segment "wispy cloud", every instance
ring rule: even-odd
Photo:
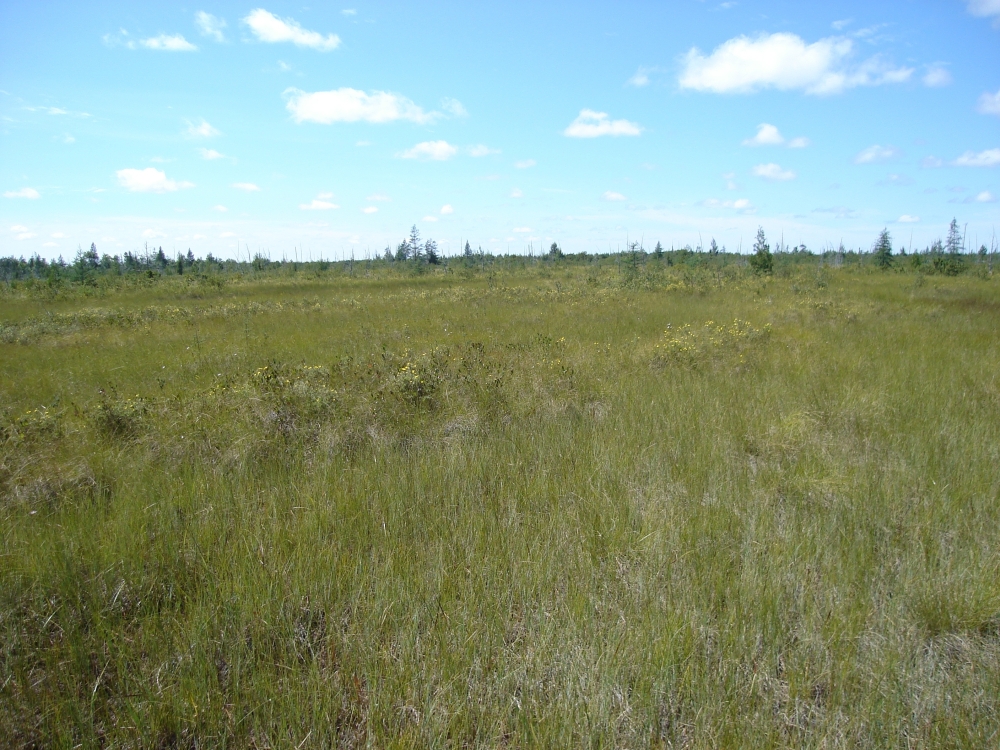
[[[454,213],[454,208],[449,204],[444,204],[440,210],[441,215],[450,215]]]
[[[443,140],[428,141],[417,144],[413,147],[404,151],[399,154],[399,158],[442,161],[447,160],[454,156],[458,153],[458,148]]]
[[[917,223],[920,221],[920,217],[915,215],[903,214],[897,219],[897,223]]]
[[[808,94],[835,94],[850,88],[902,82],[911,76],[913,69],[893,66],[877,55],[853,66],[849,61],[855,48],[851,39],[831,37],[809,44],[796,35],[789,33],[776,33],[753,38],[742,36],[728,40],[707,56],[694,47],[683,57],[679,83],[681,88],[716,93],[751,93],[762,89],[801,90]]]
[[[980,203],[989,203],[996,202],[997,199],[989,190],[978,193],[972,201]]]
[[[208,138],[220,135],[220,132],[206,121],[202,120],[198,124],[188,121],[185,133],[186,136],[194,138]]]
[[[405,120],[420,124],[429,124],[441,115],[434,112],[428,113],[405,96],[383,91],[367,92],[351,88],[342,88],[328,91],[306,92],[291,87],[283,93],[289,99],[286,106],[296,122],[311,122],[323,124],[338,122],[357,122],[384,123],[400,120]]]
[[[626,83],[628,85],[636,87],[644,87],[650,83],[649,73],[655,69],[640,66],[634,75],[628,79]]]
[[[992,167],[1000,165],[1000,148],[995,148],[982,151],[978,153],[971,151],[966,152],[954,160],[952,164],[956,166],[975,167]]]
[[[794,179],[796,175],[793,171],[784,169],[775,163],[757,164],[753,169],[753,173],[757,176],[772,181],[786,181]]]
[[[289,42],[301,47],[305,47],[323,51],[329,51],[337,48],[340,44],[340,38],[335,34],[330,33],[325,36],[318,32],[305,30],[293,19],[281,19],[264,9],[258,8],[250,12],[243,20],[258,40],[268,43],[276,43]]]
[[[366,214],[372,214],[377,213],[379,209],[375,206],[368,206],[364,208],[363,207],[362,212]]]
[[[320,198],[316,198],[309,203],[299,205],[300,210],[328,210],[339,209],[340,206],[329,201]]]
[[[564,131],[565,136],[577,138],[591,138],[603,136],[639,136],[643,129],[637,124],[624,119],[612,120],[607,113],[587,109],[583,109],[574,121]]]
[[[970,13],[975,16],[980,17],[994,18],[994,26],[1000,25],[1000,0],[967,0],[967,8]]]
[[[257,192],[261,190],[259,186],[253,183],[247,182],[238,182],[232,184],[232,187],[241,190],[245,192]]]
[[[882,146],[877,144],[869,147],[863,150],[856,155],[854,159],[854,164],[867,164],[887,161],[896,158],[902,154],[895,146]]]
[[[938,63],[928,66],[928,67],[922,79],[924,85],[931,88],[936,88],[948,86],[953,82],[953,78],[947,68],[943,64]]]
[[[448,114],[454,117],[460,118],[468,116],[468,112],[461,102],[452,98],[446,98],[442,100],[441,105],[442,109]]]
[[[520,169],[527,169],[536,166],[537,162],[533,159],[524,159],[526,160],[521,160],[514,163],[515,168]]]
[[[983,114],[990,114],[1000,116],[1000,89],[994,94],[985,91],[979,98],[977,104],[977,111]]]
[[[722,201],[712,198],[702,202],[702,205],[712,208],[727,208],[746,213],[752,213],[756,210],[749,199],[744,198],[733,200]]]
[[[13,198],[38,199],[41,197],[39,191],[30,187],[24,187],[17,190],[12,190],[4,192],[4,198]]]
[[[367,196],[366,200],[374,202],[387,202],[391,200],[391,198],[383,194],[375,194]]]
[[[216,160],[220,159],[225,158],[225,155],[213,149],[199,148],[198,150],[202,158],[206,160]]]
[[[200,31],[203,36],[211,38],[220,43],[225,41],[223,30],[227,25],[224,20],[204,11],[198,11],[195,15],[195,22]]]
[[[525,195],[522,190],[518,188],[513,188],[510,193],[510,198],[521,198]]]
[[[479,145],[471,146],[468,150],[469,155],[473,157],[483,157],[489,155],[498,154],[502,152],[499,149],[495,149],[481,144]]]
[[[150,167],[143,169],[126,168],[116,172],[120,184],[131,192],[143,192],[162,193],[195,187],[193,183],[185,181],[178,181],[167,178],[163,171]]]
[[[170,35],[162,34],[155,37],[151,37],[140,41],[141,45],[148,49],[163,51],[196,51],[197,47],[193,44],[187,41],[182,35],[178,34]]]
[[[626,196],[618,192],[612,191],[607,191],[603,193],[602,198],[607,201],[612,201],[614,202],[627,200]]]

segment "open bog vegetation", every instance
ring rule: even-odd
[[[385,263],[285,265],[120,281],[7,285],[0,295],[0,744],[12,747],[310,748],[413,747],[996,747],[1000,737],[1000,281],[989,272],[925,273],[916,267],[830,266],[814,259],[755,274],[741,262],[687,265],[624,257],[507,263],[471,260],[410,271]]]

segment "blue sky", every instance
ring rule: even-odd
[[[885,225],[899,244],[923,246],[944,235],[953,216],[968,227],[968,241],[988,244],[1000,214],[1000,0],[797,3],[793,2],[672,2],[554,3],[211,3],[199,4],[6,2],[0,15],[0,255],[72,256],[80,245],[115,254],[149,245],[228,257],[264,248],[274,257],[363,257],[399,242],[413,224],[452,254],[466,241],[496,251],[537,251],[557,240],[566,251],[607,251],[639,238],[649,247],[717,242],[745,252],[760,224],[772,239],[819,249],[831,244],[868,247]]]

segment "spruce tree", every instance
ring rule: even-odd
[[[749,262],[751,267],[756,274],[770,274],[773,270],[773,257],[770,251],[763,228],[759,227],[754,246],[754,255],[750,257]]]
[[[890,267],[892,263],[892,253],[891,238],[887,228],[883,228],[873,248],[873,254],[876,265],[882,269],[886,269]]]

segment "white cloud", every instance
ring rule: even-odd
[[[362,209],[363,213],[368,214],[373,214],[378,212],[378,208],[374,206],[369,206]]]
[[[213,210],[220,212],[227,212],[228,208],[225,206],[220,204],[213,207]]]
[[[493,154],[497,154],[501,153],[499,149],[493,149],[481,144],[469,148],[468,151],[469,155],[473,157],[481,157]]]
[[[620,193],[612,191],[607,191],[603,193],[602,198],[607,201],[623,201],[627,200],[626,196]]]
[[[22,225],[14,225],[10,227],[10,231],[16,233],[27,232],[28,228]]]
[[[649,84],[650,81],[649,76],[650,69],[643,67],[639,67],[635,74],[627,80],[627,85],[638,87],[643,87]]]
[[[792,148],[796,149],[801,148],[805,148],[809,146],[811,142],[809,138],[802,136],[791,139],[787,144],[788,148]]]
[[[67,238],[67,235],[61,232],[55,232],[50,235],[52,238],[57,239],[63,239]]]
[[[449,204],[445,204],[440,210],[441,215],[449,215],[454,213],[454,208]]]
[[[51,242],[47,242],[43,243],[43,247],[58,247],[58,243],[49,241]]]
[[[995,16],[1000,17],[1000,0],[967,0],[967,7],[969,12],[973,15],[980,17],[990,17]]]
[[[224,154],[221,153],[216,150],[212,149],[200,148],[199,151],[203,159],[208,160],[215,160],[225,158]]]
[[[35,238],[38,234],[31,232],[24,232],[17,235],[16,238],[18,240],[25,240]]]
[[[893,159],[899,156],[901,152],[894,146],[883,146],[876,144],[863,150],[854,157],[854,164],[864,164],[881,162]]]
[[[757,165],[753,168],[753,172],[756,176],[775,181],[785,181],[794,179],[796,175],[793,171],[781,168],[778,164],[771,163]]]
[[[442,109],[446,112],[454,117],[467,117],[468,113],[464,106],[458,100],[451,98],[444,98],[441,103]]]
[[[944,163],[943,160],[935,156],[928,156],[921,159],[920,166],[923,168],[937,168],[942,167]]]
[[[213,39],[217,42],[223,42],[225,39],[222,31],[227,25],[224,20],[204,11],[198,11],[195,15],[195,22],[203,36],[209,37]]]
[[[976,195],[973,202],[985,203],[989,203],[996,202],[996,198],[989,190],[983,191]]]
[[[1000,116],[1000,89],[995,95],[988,92],[983,93],[979,98],[977,105],[977,111],[983,114],[991,114]]]
[[[530,168],[536,166],[537,162],[533,159],[528,159],[515,162],[514,166],[518,169],[525,169]]]
[[[583,109],[578,116],[564,131],[564,136],[579,138],[591,138],[608,135],[613,136],[639,136],[643,129],[638,124],[622,119],[612,121],[607,113],[587,109]]]
[[[751,213],[755,210],[750,200],[745,198],[728,201],[720,201],[717,199],[708,199],[703,201],[703,205],[713,208],[724,207],[747,213]]]
[[[144,47],[152,50],[169,51],[194,51],[198,48],[189,42],[181,34],[170,35],[162,34],[158,36],[145,39],[140,42]]]
[[[320,192],[317,196],[318,198],[326,200],[334,198],[334,193],[330,192]]]
[[[429,215],[424,217],[423,217],[422,221],[427,222],[437,222],[438,218],[435,216]]]
[[[242,20],[260,41],[270,43],[290,42],[301,47],[307,47],[322,51],[328,51],[338,48],[341,39],[335,34],[329,34],[325,37],[318,32],[305,30],[294,19],[281,19],[261,8],[257,8]]]
[[[345,16],[355,16],[358,14],[357,13],[356,9],[344,9],[340,12]]]
[[[142,232],[141,236],[148,239],[157,238],[163,238],[167,236],[165,233],[160,230],[150,228]]]
[[[391,198],[383,194],[377,193],[366,197],[366,200],[370,201],[387,202],[391,200]]]
[[[852,23],[853,19],[850,18],[846,19],[837,20],[831,23],[831,27],[836,30],[841,30]]]
[[[943,87],[951,84],[953,80],[949,71],[942,64],[936,64],[928,67],[926,72],[922,79],[925,86],[930,87]]]
[[[197,124],[188,121],[185,133],[188,137],[203,138],[207,138],[221,135],[219,131],[204,120]]]
[[[776,126],[766,123],[761,123],[758,127],[756,135],[752,138],[747,139],[743,141],[743,146],[780,145],[784,143],[784,138],[780,133]]]
[[[908,68],[894,68],[877,56],[852,67],[847,64],[853,50],[853,41],[834,36],[809,44],[793,33],[776,33],[770,35],[764,34],[752,39],[746,36],[736,37],[725,42],[707,56],[694,47],[683,57],[683,68],[678,81],[681,88],[718,93],[751,93],[761,89],[802,90],[809,94],[834,94],[849,88],[907,81],[914,70]]]
[[[903,214],[897,219],[897,223],[916,223],[920,221],[920,217],[907,214]]]
[[[40,198],[40,194],[36,189],[29,187],[22,187],[24,188],[4,192],[4,198],[15,198],[38,199]]]
[[[123,169],[116,172],[120,184],[131,192],[152,192],[157,193],[172,192],[182,189],[194,187],[194,183],[183,181],[179,182],[168,178],[163,171],[150,167],[143,169]]]
[[[515,233],[529,233],[533,231],[530,227],[516,227],[511,230]]]
[[[219,234],[220,239],[221,238],[232,238],[238,236],[233,232],[228,231]]]
[[[956,166],[981,167],[991,167],[1000,165],[1000,148],[995,148],[976,153],[968,151],[957,158],[953,163]]]
[[[406,120],[420,124],[432,123],[439,115],[435,113],[428,113],[406,97],[383,91],[373,91],[369,93],[347,87],[328,91],[306,92],[291,88],[284,92],[288,99],[287,108],[297,123],[305,121],[327,124],[335,122],[358,122],[383,123],[398,120]]]
[[[260,191],[260,187],[253,183],[245,182],[232,183],[232,187],[247,192],[255,192]]]
[[[399,156],[405,159],[415,159],[434,160],[441,161],[449,159],[459,152],[457,148],[443,140],[436,141],[428,141],[417,144],[413,147],[402,152]]]
[[[521,189],[517,188],[512,188],[510,195],[511,198],[522,198],[524,194]]]
[[[338,209],[339,205],[333,203],[328,201],[317,198],[312,200],[309,204],[300,204],[299,207],[302,210],[325,210]]]

